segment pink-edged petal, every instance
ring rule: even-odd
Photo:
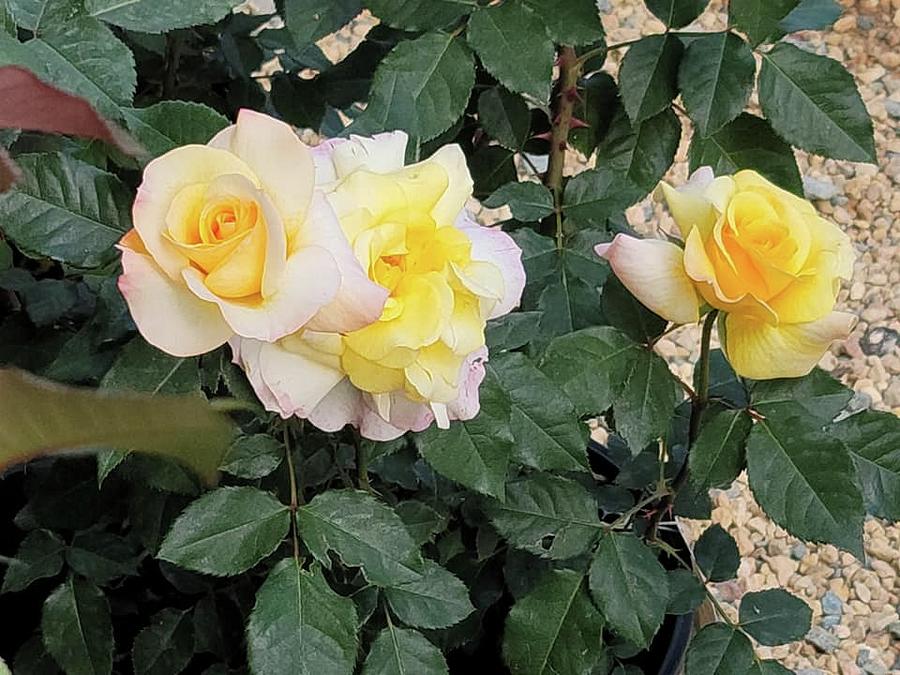
[[[330,432],[338,431],[348,424],[357,427],[364,438],[377,441],[386,441],[393,440],[403,435],[407,430],[395,427],[384,420],[365,403],[362,393],[351,384],[348,379],[344,379],[331,390],[307,418],[312,424],[323,431]]]
[[[201,145],[187,145],[175,149],[151,161],[145,168],[142,182],[138,189],[132,210],[134,226],[152,257],[172,279],[178,279],[182,269],[189,264],[187,258],[162,236],[167,228],[166,218],[171,204],[177,193],[188,185],[209,183],[221,175],[234,174],[246,177],[255,185],[257,180],[253,171],[246,163],[228,151]]]
[[[242,340],[246,343],[254,343],[248,347],[241,346],[239,350],[242,356],[241,361],[259,397],[265,402],[268,409],[278,412],[284,417],[294,415],[305,418],[344,377],[341,372],[306,353],[288,350],[280,343],[266,343],[253,340]],[[252,380],[249,375],[252,371],[257,377]],[[270,406],[273,398],[275,405]]]
[[[855,315],[842,312],[833,312],[819,320],[805,323],[774,325],[756,318],[737,314],[728,314],[725,321],[725,351],[732,366],[738,375],[755,379],[768,379],[805,376],[814,368],[833,341],[847,339],[857,320]]]
[[[263,345],[268,344],[260,341],[248,339],[236,336],[228,341],[233,353],[233,362],[243,370],[252,388],[266,410],[278,414],[285,419],[291,416],[291,412],[283,409],[274,393],[268,386],[263,376],[259,363],[259,354]]]
[[[296,252],[287,261],[282,279],[276,293],[269,297],[255,302],[223,299],[213,294],[205,286],[202,273],[192,267],[183,271],[183,277],[189,288],[197,297],[218,305],[225,320],[232,328],[233,332],[243,337],[272,342],[284,337],[300,329],[323,307],[334,299],[340,287],[341,281],[339,270],[334,259],[326,249],[315,247],[307,247]]]
[[[477,224],[466,214],[457,220],[457,227],[466,233],[472,243],[472,260],[492,263],[501,272],[504,283],[504,291],[502,297],[493,308],[488,318],[495,318],[506,314],[519,305],[526,280],[525,271],[521,260],[522,251],[510,236],[497,227],[485,227]]]
[[[652,239],[639,239],[618,233],[611,243],[595,246],[596,253],[607,260],[616,275],[633,295],[644,305],[667,320],[680,324],[698,322],[700,302],[692,281],[686,274],[684,264],[684,251],[674,243]]]
[[[479,388],[485,377],[485,363],[488,359],[488,351],[485,346],[468,356],[462,368],[460,376],[459,396],[457,400],[447,405],[450,419],[464,421],[474,418],[478,413],[480,409]]]
[[[285,221],[285,225],[292,231],[302,225],[312,194],[315,182],[315,168],[311,151],[299,138],[290,125],[264,114],[243,108],[238,114],[237,123],[219,132],[209,143],[209,147],[226,150],[243,160],[254,172]]]
[[[333,300],[319,311],[309,323],[308,328],[315,331],[347,333],[364,327],[379,319],[389,293],[387,289],[371,281],[361,266],[343,232],[336,215],[324,195],[317,190],[313,197],[307,220],[302,233],[303,245],[316,246],[327,249],[333,257],[341,277],[340,287]]]
[[[123,274],[119,277],[118,286],[127,303],[132,316],[142,336],[151,344],[165,352],[178,357],[194,356],[208,352],[222,345],[233,333],[215,305],[197,298],[181,284],[170,279],[149,256],[121,246]]]

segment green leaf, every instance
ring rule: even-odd
[[[358,641],[356,611],[353,601],[337,594],[329,587],[318,565],[313,565],[309,571],[303,570],[294,559],[284,559],[274,567],[257,593],[255,605],[250,616],[247,631],[248,658],[252,673],[259,675],[351,675],[355,667]]]
[[[449,430],[441,430],[433,426],[414,436],[417,448],[424,458],[438,473],[475,491],[502,499],[514,440],[510,425],[511,408],[509,399],[494,375],[488,372],[480,389],[480,412],[474,419],[463,422],[452,422]]]
[[[401,42],[384,58],[376,71],[366,110],[351,126],[355,130],[364,133],[395,129],[406,130],[411,136],[423,141],[430,140],[450,128],[464,112],[475,80],[473,59],[465,46],[450,35],[430,33],[413,40]]]
[[[875,163],[875,150],[872,122],[852,77],[840,63],[824,56],[810,53],[789,44],[781,43],[763,55],[759,81],[759,97],[761,108],[777,133],[789,143],[811,152],[833,158]]]
[[[122,28],[148,33],[160,33],[179,28],[186,28],[201,24],[211,24],[230,14],[235,4],[235,0],[194,0],[188,4],[177,0],[89,0],[85,0],[85,9],[89,15]]]
[[[703,138],[696,134],[692,138],[688,155],[691,172],[702,166],[710,166],[716,175],[732,174],[742,169],[752,169],[781,187],[796,194],[802,194],[802,183],[792,147],[775,134],[767,121],[747,113],[743,113],[710,137]]]
[[[591,593],[609,627],[629,641],[642,647],[648,646],[663,620],[668,602],[668,582],[666,574],[653,551],[633,535],[614,532],[609,532],[601,540],[590,567],[590,587]]]
[[[315,42],[324,37],[339,30],[353,19],[361,10],[361,0],[285,0],[284,7],[284,13],[285,25],[299,47]]]
[[[13,369],[0,370],[0,423],[3,433],[0,437],[0,468],[40,455],[72,449],[105,447],[132,450],[177,460],[194,471],[207,482],[214,480],[223,452],[231,441],[232,429],[229,419],[212,409],[206,401],[190,396],[151,396],[146,394],[101,392],[62,386]]]
[[[497,145],[484,145],[477,149],[470,159],[469,164],[474,184],[474,196],[480,199],[486,197],[505,184],[517,180],[517,171],[515,161],[515,153]]]
[[[396,627],[390,622],[378,635],[373,642],[363,667],[362,675],[448,675],[448,668],[442,652],[418,631]]]
[[[536,222],[553,213],[554,209],[552,193],[543,185],[529,181],[507,183],[492,193],[490,197],[484,201],[484,205],[489,208],[497,208],[508,204],[513,218],[525,222]]]
[[[573,115],[588,126],[570,129],[569,141],[572,146],[586,156],[589,157],[606,134],[615,112],[619,111],[618,98],[618,90],[615,80],[606,72],[597,72],[586,78],[581,85],[580,98],[576,100]]]
[[[513,675],[552,675],[558,673],[590,673],[603,657],[602,638],[603,620],[592,604],[584,587],[584,577],[582,573],[566,569],[545,571],[534,588],[516,601],[508,615],[503,638],[503,656]]]
[[[646,7],[670,28],[681,28],[694,21],[704,10],[709,0],[645,0]]]
[[[630,340],[625,334],[611,327],[599,327],[581,330],[555,339],[546,350],[540,367],[553,381],[560,385],[574,404],[578,415],[597,414],[613,407],[617,430],[629,445],[633,454],[637,454],[652,441],[666,433],[672,413],[680,397],[680,390],[664,361],[657,355]]]
[[[79,14],[77,5],[64,1],[46,3],[36,11],[35,22],[40,16],[40,23],[36,30],[37,37],[22,45],[4,34],[0,40],[0,59],[11,65],[21,65],[31,70],[42,79],[66,91],[86,99],[103,115],[114,119],[120,116],[119,105],[131,105],[136,85],[135,63],[131,50],[115,36],[109,28],[90,16]]]
[[[734,0],[728,4],[729,24],[748,35],[751,46],[757,46],[760,42],[776,40],[783,34],[779,27],[779,22],[797,6],[799,0]]]
[[[530,311],[511,313],[499,318],[488,321],[485,332],[486,344],[489,348],[491,353],[517,349],[529,343],[535,337],[543,312]]]
[[[48,530],[38,529],[28,533],[21,543],[15,557],[7,565],[2,587],[1,593],[17,592],[25,589],[35,581],[57,575],[62,570],[65,544],[57,535]]]
[[[795,675],[794,671],[788,669],[775,660],[759,660],[753,664],[750,669],[746,671],[747,675]]]
[[[671,108],[637,125],[632,126],[623,110],[619,108],[597,153],[598,168],[580,173],[570,181],[565,190],[562,208],[570,220],[580,225],[602,227],[607,219],[640,200],[655,188],[674,160],[681,134],[681,125]]]
[[[202,104],[185,101],[162,101],[144,108],[121,108],[128,129],[153,157],[159,156],[179,146],[191,144],[205,144],[218,132],[228,126],[228,120],[216,111]]]
[[[826,372],[817,368],[802,378],[788,378],[753,382],[751,386],[752,407],[767,417],[789,413],[800,407],[808,418],[824,425],[832,421],[846,407],[854,393]]]
[[[402,622],[411,626],[429,629],[447,628],[461,621],[473,612],[474,608],[470,602],[468,589],[462,581],[435,562],[426,559],[419,579],[385,588],[385,596],[392,610]]]
[[[433,541],[435,536],[444,530],[448,523],[448,516],[441,513],[422,501],[414,500],[408,500],[397,503],[395,510],[398,516],[403,520],[404,524],[416,543],[420,545]]]
[[[531,121],[529,109],[522,98],[502,87],[498,86],[486,89],[478,98],[478,118],[485,132],[507,149],[514,151],[520,150],[529,138]]]
[[[194,648],[194,629],[190,613],[167,607],[152,617],[149,625],[142,629],[135,638],[132,653],[132,661],[135,675],[176,675],[183,671],[193,656]]]
[[[47,650],[68,675],[109,675],[112,671],[113,645],[113,631],[107,599],[99,589],[88,581],[73,576],[58,587],[44,602],[41,623],[44,644]]]
[[[591,494],[580,484],[570,479],[545,473],[535,473],[508,483],[506,501],[485,500],[483,507],[486,514],[497,531],[513,546],[541,556],[561,560],[584,554],[593,544],[601,530],[597,503]]]
[[[858,480],[868,512],[891,521],[900,521],[900,419],[891,413],[870,411],[863,411],[829,428],[828,433],[836,438],[850,454],[858,474]]]
[[[35,635],[22,644],[16,653],[13,663],[16,675],[60,675],[61,671],[44,646],[40,635]]]
[[[368,582],[380,586],[389,586],[417,581],[421,578],[423,563],[419,550],[400,518],[386,505],[367,493],[353,490],[333,490],[318,494],[310,503],[299,508],[297,517],[301,536],[315,558],[330,569],[329,549],[338,554],[345,565],[361,568]]]
[[[586,450],[588,434],[587,426],[580,421],[571,402],[566,398],[565,394],[521,353],[509,353],[491,360],[486,368],[495,373],[500,384],[510,401],[510,424],[515,440],[513,455],[519,462],[540,470],[588,471],[588,464]]]
[[[445,27],[472,12],[476,7],[476,3],[465,0],[364,0],[365,5],[381,22],[393,27],[408,30],[429,30]]]
[[[287,534],[290,524],[289,509],[269,493],[250,487],[222,487],[210,492],[193,502],[175,521],[160,548],[157,557],[190,570],[220,576],[235,575],[248,570],[274,551]]]
[[[750,434],[747,446],[748,481],[756,499],[768,516],[795,536],[808,540],[833,544],[863,558],[862,527],[864,516],[863,498],[857,486],[857,475],[851,456],[841,441],[832,434],[821,430],[821,424],[810,418],[799,405],[781,407],[777,413],[756,424]]]
[[[803,638],[811,627],[812,610],[802,599],[781,589],[769,589],[750,593],[743,595],[740,602],[739,619],[741,627],[762,645],[771,646],[786,644]]]
[[[694,555],[698,566],[709,581],[717,582],[731,579],[735,577],[740,563],[740,555],[734,539],[718,524],[713,524],[705,530],[696,543],[694,549]]]
[[[694,611],[706,598],[706,594],[704,586],[694,575],[691,571],[679,568],[667,572],[669,596],[666,614],[679,615],[687,614]]]
[[[59,154],[19,155],[16,160],[22,172],[22,179],[13,190],[0,196],[0,220],[4,232],[23,252],[32,256],[45,256],[79,267],[97,267],[111,260],[115,253],[113,246],[131,226],[130,216],[131,196],[119,180],[114,176],[73,158]]]
[[[101,388],[115,390],[147,392],[151,394],[179,394],[200,393],[200,375],[196,359],[173,357],[157,349],[148,343],[142,338],[138,337],[132,340],[123,348],[101,382]]]
[[[278,468],[284,458],[284,446],[269,434],[255,434],[250,436],[240,436],[232,444],[220,468],[225,472],[238,477],[251,480],[261,478],[270,474]]]
[[[502,84],[513,92],[529,95],[541,103],[548,104],[550,95],[551,77],[555,54],[554,47],[540,18],[524,3],[505,2],[501,5],[482,8],[469,19],[467,34],[469,44],[478,54],[484,67]],[[521,58],[526,53],[529,58]]]
[[[603,39],[604,32],[595,0],[523,0],[525,4],[534,11],[544,24],[547,31],[553,41],[559,44],[574,46],[588,45]]]
[[[690,480],[697,486],[703,488],[726,488],[733,482],[744,468],[745,460],[745,444],[752,426],[752,419],[742,410],[720,410],[705,418],[701,426],[700,432],[689,453],[689,470]]]
[[[755,661],[753,648],[748,638],[738,631],[722,623],[713,623],[701,629],[691,640],[686,656],[685,675],[746,675]]]
[[[142,555],[138,542],[113,533],[102,531],[78,532],[73,538],[70,547],[66,552],[66,560],[73,571],[102,586],[108,585],[112,582],[126,576],[136,576]]]
[[[841,6],[834,0],[800,0],[799,4],[793,9],[779,22],[778,26],[781,31],[788,33],[804,30],[823,30],[832,25],[840,16],[843,10]]]
[[[749,406],[749,393],[742,379],[734,371],[721,349],[713,349],[710,354],[709,393],[710,399],[714,401],[721,401],[731,406],[739,408],[745,408]],[[695,387],[699,385],[699,368],[694,372],[694,381]]]
[[[706,137],[716,132],[739,115],[747,103],[754,84],[756,67],[752,51],[743,39],[732,33],[718,32],[693,40],[687,49],[680,65],[678,79],[684,105],[701,137]]]
[[[591,230],[578,232],[564,239],[562,247],[558,248],[554,240],[538,234],[530,228],[520,228],[511,234],[523,251],[522,261],[526,272],[527,282],[522,301],[523,309],[543,311],[539,328],[540,337],[544,340],[601,322],[603,318],[599,305],[599,288],[608,276],[608,268],[594,252],[592,248],[606,237],[602,233]]]
[[[659,113],[668,108],[677,94],[677,75],[683,48],[681,42],[676,35],[665,34],[644,37],[630,47],[622,61],[619,80],[621,97],[626,111],[632,122],[638,123]]]
[[[610,324],[622,331],[634,341],[644,344],[650,344],[664,332],[669,322],[651,311],[638,301],[617,277],[613,276],[604,283],[601,299],[603,312]]]

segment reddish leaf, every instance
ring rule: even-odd
[[[83,99],[56,88],[40,80],[29,70],[16,66],[0,66],[0,128],[13,128],[71,135],[102,140],[130,155],[141,155],[143,151],[139,144],[120,128],[106,120]],[[0,192],[4,189],[7,183],[8,158],[6,158],[0,171]]]
[[[21,171],[5,149],[0,148],[0,194],[10,189],[21,177]]]

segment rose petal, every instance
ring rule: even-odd
[[[276,293],[255,303],[220,298],[209,291],[204,284],[202,273],[192,267],[183,271],[183,277],[189,288],[197,297],[218,304],[225,320],[239,336],[273,342],[300,329],[323,307],[334,299],[340,287],[341,280],[337,265],[329,252],[325,249],[317,247],[306,247],[293,254],[287,261],[284,274]]]
[[[180,283],[172,281],[153,261],[151,257],[121,245],[123,273],[119,278],[118,286],[128,305],[133,319],[143,337],[151,344],[165,352],[178,357],[194,356],[208,352],[222,345],[233,333],[215,305],[197,298]]]
[[[521,260],[523,252],[510,236],[497,227],[484,227],[473,221],[467,213],[457,220],[457,227],[466,233],[472,243],[472,260],[488,262],[496,266],[502,274],[504,285],[503,296],[492,309],[488,319],[499,317],[506,314],[519,305],[526,281],[526,274]]]
[[[755,318],[734,314],[728,314],[725,321],[726,331],[725,347],[728,359],[738,375],[755,379],[767,379],[804,376],[813,369],[833,341],[847,339],[857,319],[854,315],[842,312],[833,312],[820,320],[806,323],[773,325]]]
[[[680,324],[696,322],[699,318],[699,300],[692,281],[685,272],[684,253],[677,245],[667,241],[652,239],[639,239],[618,233],[611,243],[595,246],[596,253],[608,260],[615,274],[639,301],[654,312],[670,321]]]
[[[238,112],[237,123],[219,132],[209,143],[209,147],[226,150],[243,160],[252,170],[284,220],[289,233],[293,233],[302,226],[313,192],[315,181],[315,168],[311,151],[299,138],[290,125],[258,112],[243,109]]]

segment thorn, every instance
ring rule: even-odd
[[[548,132],[544,132],[540,134],[537,134],[532,137],[535,139],[544,140],[548,141],[552,139],[552,134],[549,130]]]
[[[578,118],[573,116],[570,122],[570,129],[589,128],[590,126],[589,124]]]
[[[558,148],[561,151],[565,151],[567,147],[567,145],[566,141],[560,141]]]

